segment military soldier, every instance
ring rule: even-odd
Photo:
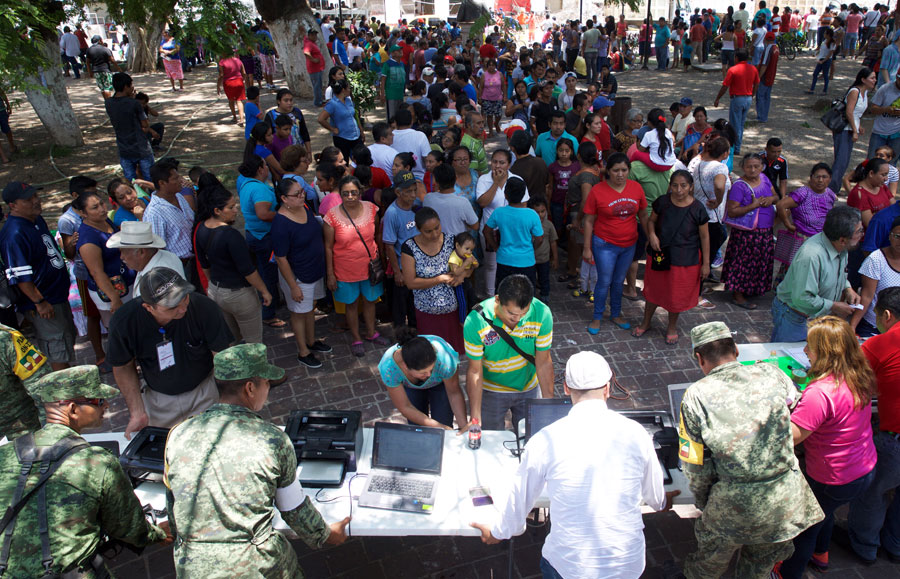
[[[157,541],[168,540],[165,529],[146,520],[129,480],[114,456],[102,448],[90,446],[78,435],[83,429],[100,426],[109,399],[120,394],[115,388],[101,383],[97,366],[79,366],[47,374],[34,384],[34,392],[44,404],[47,424],[35,433],[23,435],[10,444],[0,447],[0,509],[22,504],[21,511],[0,532],[0,575],[6,578],[27,578],[66,574],[66,578],[93,578],[109,576],[101,559],[95,553],[104,535],[141,547]]]
[[[688,579],[719,577],[725,572],[735,551],[741,551],[734,576],[744,578],[767,578],[775,563],[788,557],[793,552],[792,539],[805,529],[823,519],[823,514],[798,465],[790,433],[790,411],[799,401],[800,393],[783,372],[774,365],[763,363],[747,366],[737,363],[738,350],[727,327],[723,322],[711,322],[693,328],[691,335],[694,354],[705,377],[688,388],[682,401],[679,434],[680,456],[697,507],[703,511],[695,526],[698,550],[687,558],[684,571]]]
[[[177,535],[174,557],[177,575],[182,578],[226,578],[256,576],[284,578],[302,577],[295,551],[284,536],[272,527],[276,507],[285,521],[310,548],[342,543],[346,538],[344,531],[350,517],[328,526],[305,494],[297,478],[297,461],[291,441],[284,432],[257,414],[265,404],[269,391],[269,381],[283,378],[284,370],[267,363],[265,345],[245,343],[215,354],[213,371],[221,400],[201,414],[190,418],[171,430],[165,449],[167,505],[173,532]]]
[[[0,402],[0,439],[5,435],[9,441],[28,432],[32,432],[41,428],[37,406],[29,391],[37,380],[49,371],[49,367],[46,363],[46,356],[39,351],[20,333],[12,328],[0,324]]]

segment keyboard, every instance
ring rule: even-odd
[[[369,491],[374,493],[387,494],[426,499],[430,498],[434,483],[433,481],[397,479],[389,477],[376,476],[371,478],[369,485]]]

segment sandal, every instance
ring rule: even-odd
[[[701,298],[698,302],[697,307],[708,310],[715,309],[716,306],[712,302],[705,298]]]
[[[639,338],[643,336],[648,330],[649,332],[649,328],[645,329],[643,329],[639,326],[637,327],[636,327],[632,330],[631,335],[633,337]]]
[[[623,293],[623,297],[631,301],[639,301],[643,299],[642,293],[639,289],[636,294],[637,295],[631,296]]]
[[[285,321],[280,319],[276,317],[268,320],[263,320],[263,323],[271,327],[276,328],[282,328],[287,325]]]
[[[668,345],[677,345],[679,338],[680,337],[677,334],[673,335],[667,335],[665,339],[665,343]]]
[[[557,279],[558,282],[568,282],[572,280],[577,279],[578,275],[577,277],[575,274],[562,274],[564,275],[559,275]]]
[[[355,341],[350,346],[350,350],[353,355],[357,357],[363,357],[365,354],[365,347],[363,341]]]
[[[580,280],[576,280],[569,283],[565,286],[569,289],[576,289],[580,288],[581,285]]]
[[[758,308],[757,304],[752,303],[747,301],[741,302],[737,302],[735,299],[730,302],[734,305],[747,310],[755,310]]]
[[[376,331],[371,337],[365,339],[377,345],[382,346],[386,346],[390,345],[390,342]]]

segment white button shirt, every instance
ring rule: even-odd
[[[506,539],[523,532],[525,519],[546,483],[553,523],[542,550],[543,556],[563,578],[638,578],[645,568],[645,543],[641,510],[642,501],[658,511],[666,504],[662,473],[651,437],[640,424],[608,409],[604,400],[584,400],[574,405],[567,416],[538,432],[527,444],[501,519],[491,532],[496,539]]]

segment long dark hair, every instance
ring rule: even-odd
[[[407,367],[412,370],[422,370],[431,365],[436,363],[436,353],[432,344],[425,338],[419,337],[416,330],[408,327],[403,326],[396,332],[398,344],[402,360]]]
[[[864,180],[872,173],[876,173],[880,170],[882,166],[888,164],[888,162],[879,158],[874,158],[865,160],[857,166],[849,180],[853,183],[858,183]]]
[[[230,201],[234,194],[228,190],[223,185],[213,173],[209,172],[202,174],[198,181],[197,202],[197,208],[195,215],[194,228],[198,227],[201,223],[210,218],[215,216],[214,211],[217,209],[222,210]]]
[[[267,133],[272,130],[271,126],[265,122],[257,122],[251,130],[250,135],[245,145],[243,159],[245,163],[254,155],[256,146],[260,144],[265,145],[265,138]]]
[[[657,132],[659,144],[658,149],[658,153],[661,158],[665,158],[669,150],[670,145],[666,133],[667,127],[664,112],[659,108],[654,108],[649,111],[647,121]]]
[[[874,72],[867,67],[862,67],[858,72],[853,83],[850,88],[858,88],[862,86],[863,80],[870,76]]]

